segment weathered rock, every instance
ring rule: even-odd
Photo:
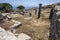
[[[23,33],[19,34],[17,34],[17,38],[15,35],[16,34],[14,34],[9,31],[7,31],[0,27],[0,40],[30,40],[31,38],[31,37]]]
[[[31,40],[31,37],[23,33],[19,34],[19,35],[17,39],[22,40]]]
[[[55,10],[51,21],[51,26],[50,33],[49,40],[60,40],[60,9],[59,8],[60,6],[56,7],[55,6]]]
[[[11,25],[9,28],[10,31],[14,33],[15,33],[16,30],[14,30],[18,28],[22,25],[21,22],[16,21],[14,20],[10,20],[16,24]]]
[[[21,24],[22,23],[14,20],[10,20],[16,24],[13,25],[9,27],[14,29],[16,28],[20,28],[19,27]]]
[[[0,27],[0,40],[17,40],[16,36],[12,33],[4,30],[4,29]]]
[[[25,17],[27,18],[23,18],[26,20],[32,20],[32,17]]]

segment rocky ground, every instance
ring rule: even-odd
[[[8,14],[8,16],[12,17],[12,20],[18,21],[17,22],[19,22],[23,25],[19,26],[19,28],[15,29],[16,32],[15,33],[11,33],[9,31],[4,30],[4,29],[8,29],[8,27],[10,27],[12,25],[16,23],[14,23],[9,21],[5,21],[4,24],[0,24],[1,27],[2,27],[2,28],[0,28],[0,40],[5,40],[6,39],[6,40],[10,40],[11,39],[11,40],[19,40],[20,39],[20,37],[15,36],[15,34],[20,34],[20,33],[23,33],[26,34],[31,37],[31,40],[48,40],[49,37],[49,29],[50,29],[50,20],[49,20],[50,10],[51,10],[51,8],[47,8],[49,5],[47,7],[44,6],[45,9],[44,9],[41,11],[41,17],[39,19],[37,19],[37,15],[35,15],[35,11],[32,10],[32,11],[30,11],[24,15],[21,15],[18,12],[17,14]],[[29,15],[30,12],[32,12],[32,16],[31,17]],[[51,7],[53,6],[53,3],[52,6],[50,5]],[[3,30],[2,28],[4,28]],[[58,3],[59,4],[59,3]],[[56,4],[55,4],[56,5]],[[9,36],[8,36],[9,35]],[[18,35],[19,36],[19,35]],[[16,38],[17,37],[17,38]],[[4,39],[3,39],[4,38]],[[6,38],[7,38],[7,39]]]
[[[47,18],[49,18],[50,8],[49,10],[47,9],[46,9],[42,11],[41,18],[39,19],[37,19],[33,17],[29,17],[23,16],[21,15],[14,18],[13,19],[22,23],[22,27],[21,25],[17,30],[16,28],[16,33],[24,33],[28,35],[33,39],[31,40],[48,40],[49,31],[50,23],[49,19]]]
[[[48,40],[49,32],[50,22],[49,17],[50,13],[50,9],[49,8],[42,10],[41,15],[41,16],[38,20],[37,18],[37,14],[36,16],[34,11],[32,11],[32,15],[33,14],[30,18],[29,15],[27,14],[29,16],[24,15],[20,15],[19,13],[15,14],[9,14],[7,15],[13,18],[11,19],[21,23],[22,25],[18,27],[20,28],[14,29],[17,31],[13,34],[17,34],[24,33],[30,36],[31,38],[31,40]],[[7,23],[7,21],[4,23],[8,26],[3,25],[5,26],[1,26],[6,29],[10,27],[11,25],[10,24],[14,25],[13,24],[15,23],[9,22],[12,20],[8,21]]]

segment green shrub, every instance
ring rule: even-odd
[[[8,3],[0,3],[0,11],[3,12],[9,12],[13,11],[12,5],[11,5]]]
[[[24,9],[26,8],[22,5],[21,5],[16,8],[20,9]]]

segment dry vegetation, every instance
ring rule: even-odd
[[[34,14],[34,11],[32,11],[33,15],[32,17],[24,16],[23,16],[19,14],[15,14],[13,15],[14,14],[9,14],[9,17],[10,15],[13,19],[14,20],[18,21],[22,23],[22,27],[21,25],[17,30],[16,28],[16,33],[25,33],[30,36],[31,36],[32,39],[30,40],[48,40],[48,36],[49,30],[50,22],[48,18],[49,18],[50,9],[44,9],[46,10],[42,10],[41,16],[40,19],[35,18],[38,16]],[[10,21],[6,21],[3,25],[2,23],[2,27],[5,29],[8,29],[8,27],[14,24],[15,23],[13,23]]]
[[[48,18],[49,18],[50,9],[46,9],[42,11],[41,18],[39,19],[29,17],[21,16],[21,15],[17,17],[13,18],[13,19],[18,21],[22,23],[22,27],[21,25],[17,30],[16,33],[23,33],[21,32],[28,34],[30,37],[31,35],[32,40],[48,40],[48,36],[49,30],[50,22]],[[27,18],[32,18],[29,20],[25,18]]]
[[[8,30],[10,26],[14,24],[14,22],[10,21],[5,21],[5,22],[0,24],[0,27],[5,28],[3,29]]]

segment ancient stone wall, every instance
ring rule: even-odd
[[[50,26],[51,24],[50,29],[50,33],[49,40],[60,40],[60,12],[59,8],[60,6],[56,7],[55,7],[53,16],[51,20],[51,23]]]

